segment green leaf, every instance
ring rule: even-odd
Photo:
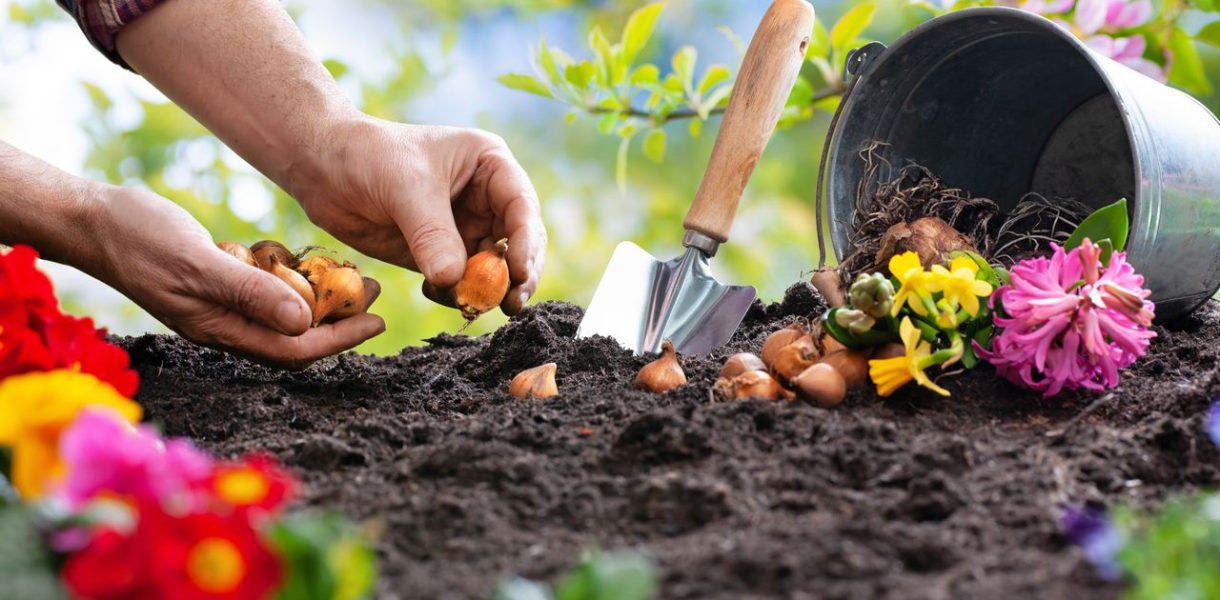
[[[1211,94],[1212,87],[1204,66],[1193,39],[1184,31],[1180,28],[1175,27],[1169,39],[1168,46],[1173,56],[1168,77],[1169,83],[1186,91],[1196,96],[1207,96]]]
[[[286,566],[286,578],[276,598],[282,600],[357,600],[371,597],[376,577],[376,558],[369,539],[360,529],[338,514],[304,512],[287,515],[272,524],[267,533],[269,540]]]
[[[646,64],[638,67],[632,72],[630,79],[630,84],[638,86],[648,86],[657,84],[660,79],[659,69],[656,65],[650,64]]]
[[[706,71],[699,85],[698,90],[700,96],[707,94],[713,87],[730,79],[731,73],[729,69],[722,65],[712,65]]]
[[[811,59],[817,57],[827,58],[831,50],[831,43],[829,34],[820,19],[815,17],[813,32],[811,37],[811,41],[807,49],[806,58]]]
[[[732,92],[733,87],[729,85],[725,85],[716,89],[701,101],[699,110],[700,118],[707,119],[710,114],[710,111],[720,107],[726,104]]]
[[[614,51],[600,26],[596,26],[590,33],[588,41],[590,47],[594,52],[596,60],[598,81],[604,86],[611,85],[615,62]]]
[[[717,27],[717,30],[733,45],[738,55],[743,56],[746,51],[746,47],[741,37],[734,32],[730,27],[723,25]]]
[[[349,67],[343,62],[333,58],[323,60],[323,65],[334,79],[342,78],[345,74],[349,72]]]
[[[98,85],[85,81],[80,81],[81,85],[85,88],[94,106],[102,111],[107,110],[113,105],[113,101],[105,91]]]
[[[1109,239],[1115,250],[1121,251],[1125,249],[1129,230],[1129,223],[1126,199],[1121,199],[1114,203],[1096,210],[1082,221],[1064,244],[1064,249],[1069,250],[1080,246],[1084,239],[1099,240]]]
[[[693,91],[693,85],[695,66],[697,62],[697,51],[695,47],[687,45],[681,48],[673,55],[672,64],[674,74],[684,90]]]
[[[652,129],[645,137],[643,141],[643,151],[646,156],[655,163],[659,163],[663,162],[666,152],[666,147],[667,137],[665,131],[661,129]]]
[[[618,124],[620,117],[619,113],[608,113],[600,117],[597,124],[597,128],[600,133],[604,135],[611,135],[615,130]]]
[[[837,52],[841,53],[851,49],[851,47],[873,20],[877,7],[876,3],[872,0],[856,5],[845,13],[834,26],[830,34],[831,47]]]
[[[497,81],[503,85],[512,89],[523,91],[547,98],[553,98],[552,93],[545,84],[532,75],[510,73],[498,77]]]
[[[699,119],[693,119],[690,123],[688,129],[690,134],[692,138],[700,138],[703,128],[704,121]]]
[[[564,75],[566,80],[579,90],[586,90],[589,88],[597,74],[597,67],[592,63],[588,61],[581,61],[580,63],[568,65],[565,69]]]
[[[565,80],[563,74],[560,69],[555,56],[547,45],[544,38],[540,43],[537,57],[538,63],[552,86],[561,86]]]
[[[979,363],[979,358],[976,354],[971,344],[965,344],[960,362],[963,367],[967,369],[972,369]]]
[[[1195,35],[1195,39],[1199,41],[1220,49],[1220,21],[1216,21],[1207,24]]]
[[[651,560],[637,553],[627,552],[609,553],[589,552],[580,564],[562,578],[556,587],[556,600],[650,600],[656,597],[658,585],[656,569]]]
[[[647,44],[653,34],[656,22],[665,7],[664,3],[656,2],[633,12],[629,18],[623,32],[621,41],[622,49],[622,60],[627,65],[632,64],[639,53]]]
[[[812,102],[815,92],[812,83],[803,76],[799,76],[794,84],[793,88],[786,103],[786,106],[806,106]]]
[[[0,595],[6,598],[31,598],[57,600],[66,597],[61,587],[50,553],[43,543],[41,535],[34,526],[33,515],[29,510],[21,506],[13,506],[0,509],[0,560]]]

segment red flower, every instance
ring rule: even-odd
[[[36,266],[37,253],[29,247],[19,246],[0,256],[0,377],[59,368],[78,369],[112,385],[121,395],[132,397],[138,385],[138,375],[129,368],[129,360],[125,351],[105,341],[105,330],[96,329],[91,319],[80,319],[60,313],[50,280]]]
[[[137,555],[136,539],[132,536],[126,536],[112,528],[104,528],[94,533],[86,547],[68,558],[61,571],[61,577],[73,597],[94,600],[132,600],[148,596],[142,592],[141,569],[137,561],[132,559]]]
[[[85,549],[69,557],[62,571],[63,581],[74,597],[92,600],[162,600],[263,600],[271,596],[282,581],[283,570],[277,558],[260,538],[244,514],[233,512],[223,515],[207,513],[178,517],[166,514],[154,505],[142,505],[137,530],[127,538],[110,529],[99,532]]]
[[[296,497],[297,483],[294,477],[279,465],[273,456],[262,454],[254,454],[237,463],[227,463],[217,466],[210,482],[211,491],[220,500],[240,510],[256,509],[270,513],[274,513],[288,501]]]

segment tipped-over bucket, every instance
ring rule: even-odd
[[[840,260],[849,250],[845,223],[850,223],[864,166],[858,153],[874,140],[888,143],[890,157],[922,164],[949,184],[995,200],[1002,209],[1010,209],[1029,191],[1051,198],[1073,198],[1096,208],[1127,197],[1131,221],[1128,256],[1152,292],[1160,319],[1188,313],[1220,289],[1220,121],[1193,98],[1100,55],[1045,18],[1012,8],[979,8],[952,13],[923,24],[883,51],[859,58],[855,87],[846,99],[830,145],[827,188],[834,249]]]

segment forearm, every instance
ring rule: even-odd
[[[0,244],[10,245],[23,244],[33,246],[44,258],[81,267],[93,253],[87,224],[103,190],[103,185],[72,176],[7,144],[0,142]]]
[[[293,181],[314,168],[313,161],[321,160],[330,131],[361,116],[316,57],[310,53],[295,25],[276,0],[168,0],[123,30],[118,37],[118,51],[127,63],[203,124],[250,163],[289,192],[293,192]]]

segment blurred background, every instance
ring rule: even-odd
[[[405,122],[487,128],[502,135],[531,174],[541,197],[551,240],[544,279],[536,301],[556,299],[586,305],[617,241],[633,240],[660,257],[679,253],[682,218],[710,155],[717,119],[710,119],[702,135],[693,137],[686,122],[670,122],[664,160],[647,160],[636,143],[621,157],[618,137],[598,132],[598,119],[551,100],[504,87],[495,80],[507,72],[530,73],[540,38],[575,55],[587,55],[586,37],[596,24],[617,35],[630,13],[646,4],[636,0],[346,0],[287,0],[283,3],[345,91],[368,113]],[[91,48],[74,23],[49,0],[0,0],[0,138],[69,172],[116,183],[147,186],[187,208],[220,240],[279,239],[291,247],[321,244],[381,281],[384,291],[373,310],[387,319],[388,332],[359,348],[366,353],[391,354],[442,332],[455,332],[464,324],[458,312],[432,305],[418,293],[422,277],[360,256],[312,226],[295,203],[137,76],[116,67]],[[807,276],[816,263],[813,197],[818,159],[830,114],[819,109],[778,132],[752,179],[731,239],[716,262],[722,280],[758,286],[763,301],[776,300],[787,286]],[[641,59],[668,69],[670,57],[685,44],[697,48],[700,65],[720,63],[735,68],[740,53],[721,25],[747,40],[770,2],[763,0],[670,0]],[[69,267],[47,264],[67,310],[89,315],[119,335],[165,331],[161,325],[114,291]],[[865,36],[888,42],[936,11],[897,0],[880,1]],[[821,22],[833,24],[851,5],[815,1]],[[1201,68],[1213,74],[1220,68],[1220,52],[1200,44]],[[475,335],[491,331],[504,322],[502,314],[487,315],[466,332]],[[1216,112],[1220,98],[1208,85],[1190,89]],[[1202,14],[1185,14],[1182,27],[1194,31],[1208,19]]]

